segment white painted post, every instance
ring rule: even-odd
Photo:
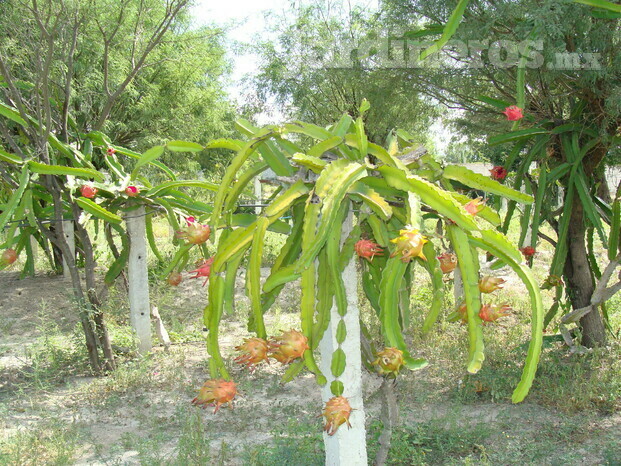
[[[75,262],[76,253],[75,255],[75,246],[74,223],[72,220],[65,220],[60,223],[62,230],[63,236],[69,247],[72,256]],[[63,257],[63,277],[70,281],[71,277],[67,261]]]
[[[343,271],[343,277],[347,299],[347,313],[343,319],[347,330],[347,335],[341,346],[346,355],[346,367],[344,373],[338,378],[344,383],[344,391],[343,396],[347,398],[353,410],[350,417],[351,429],[345,424],[341,425],[334,435],[330,436],[323,432],[326,456],[325,464],[331,466],[358,466],[367,465],[365,418],[362,393],[362,367],[360,341],[360,332],[356,264],[355,255]],[[334,396],[331,392],[330,385],[334,378],[331,373],[331,359],[333,351],[337,348],[336,336],[337,326],[340,318],[335,305],[331,310],[331,317],[330,324],[319,345],[321,357],[321,370],[329,381],[322,389],[322,398],[324,403]],[[351,211],[343,225],[343,230],[341,236],[342,243],[351,231],[353,224],[353,215]]]
[[[34,235],[30,235],[30,245],[32,254],[33,262],[33,269],[35,268],[38,257],[38,247],[39,245]]]
[[[128,265],[130,315],[130,321],[139,341],[139,353],[143,355],[151,351],[152,347],[150,315],[151,311],[150,306],[147,261],[145,214],[144,205],[136,209],[128,212],[125,219],[130,246]]]
[[[453,290],[454,294],[455,307],[456,309],[463,304],[464,296],[464,287],[460,268],[457,266],[453,272],[454,286]]]
[[[262,188],[261,184],[260,179],[259,177],[255,177],[254,180],[254,193],[256,200],[256,204],[261,204],[262,202]],[[256,215],[260,215],[263,208],[259,207],[255,207],[255,213]]]
[[[168,332],[163,324],[158,308],[155,306],[153,306],[152,311],[152,316],[155,323],[155,328],[156,334],[161,342],[164,346],[167,351],[171,344]]]

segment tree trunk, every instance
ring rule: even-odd
[[[79,316],[85,336],[85,341],[92,370],[96,373],[100,372],[102,368],[98,350],[98,341],[93,327],[93,323],[89,312],[91,307],[83,289],[80,276],[77,268],[75,258],[72,254],[63,232],[63,210],[61,196],[61,188],[52,175],[47,175],[44,179],[44,183],[53,198],[54,213],[56,230],[48,229],[39,221],[40,229],[53,245],[57,246],[61,251],[66,260],[73,287],[73,291],[79,310]]]
[[[387,464],[393,429],[398,424],[399,410],[396,397],[395,384],[395,379],[391,379],[384,377],[380,388],[382,395],[382,416],[383,429],[378,441],[379,446],[374,463],[377,466],[383,466]]]
[[[564,270],[570,292],[570,298],[573,309],[578,309],[589,305],[594,289],[593,278],[588,259],[585,237],[587,232],[584,223],[584,217],[583,206],[579,199],[575,199],[568,232],[568,252],[565,264]],[[592,347],[605,344],[606,338],[605,328],[599,309],[595,309],[583,317],[579,322],[582,329],[582,344],[587,347]]]
[[[53,261],[51,264],[58,275],[62,274],[63,270],[63,258],[61,249],[55,244],[52,242],[50,242],[53,255]],[[50,231],[56,236],[56,231],[53,225],[50,225]]]
[[[76,230],[81,243],[85,259],[85,277],[87,289],[87,296],[90,304],[93,310],[93,318],[97,337],[104,354],[104,361],[103,368],[106,370],[115,370],[115,364],[114,355],[110,338],[106,328],[100,300],[96,290],[95,267],[95,263],[92,244],[85,228],[77,222],[76,225]],[[74,204],[72,204],[73,213],[75,218],[79,218],[80,212],[79,208]]]

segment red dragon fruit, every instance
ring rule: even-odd
[[[200,390],[198,396],[191,401],[193,405],[206,407],[208,404],[215,405],[214,414],[218,411],[221,405],[228,403],[230,406],[237,393],[236,384],[232,381],[226,381],[222,379],[211,379],[206,381]]]
[[[332,398],[327,402],[323,412],[323,416],[326,422],[324,426],[324,431],[328,433],[331,436],[335,434],[338,429],[342,424],[347,423],[348,427],[351,428],[349,420],[352,410],[351,406],[346,398],[342,396],[338,396]]]
[[[131,185],[133,186],[128,186],[125,190],[126,195],[130,197],[137,197],[140,191],[138,187]]]
[[[506,169],[504,167],[500,166],[494,166],[490,171],[490,177],[495,180],[497,181],[501,181],[505,179],[508,173]]]
[[[527,260],[531,258],[535,255],[536,251],[532,246],[525,246],[527,247],[520,248],[520,250],[522,253],[525,259]]]
[[[10,248],[5,250],[4,250],[1,256],[0,257],[0,265],[7,266],[12,264],[17,261],[18,256],[15,250]]]
[[[245,339],[244,343],[234,348],[241,353],[241,354],[233,360],[237,363],[243,365],[253,371],[260,362],[268,361],[268,344],[266,340],[254,337],[254,338]]]
[[[188,222],[187,226],[181,230],[176,233],[177,237],[186,240],[188,243],[196,245],[201,244],[205,242],[209,239],[211,232],[211,228],[207,225],[202,225],[195,222]]]
[[[370,261],[376,256],[383,256],[383,249],[377,244],[370,240],[362,239],[355,244],[355,250],[358,256],[366,259]]]
[[[269,352],[269,356],[284,364],[289,364],[294,360],[303,356],[304,352],[309,349],[308,340],[303,334],[295,330],[292,329],[286,332],[283,332],[281,336],[272,338],[268,343]]]
[[[485,276],[480,279],[479,284],[479,290],[483,293],[491,293],[496,290],[501,289],[503,284],[507,281],[502,278],[489,276]]]
[[[447,274],[451,272],[456,268],[457,262],[457,258],[456,254],[452,253],[446,252],[437,257],[437,258],[440,263],[440,267],[443,273]]]
[[[486,304],[481,307],[479,314],[479,316],[484,322],[494,322],[500,318],[509,315],[512,308],[508,304],[496,305],[492,305]]]
[[[80,190],[82,196],[86,198],[92,199],[93,198],[97,195],[98,189],[92,186],[87,185],[83,185]]]
[[[455,312],[456,317],[453,319],[449,319],[452,321],[460,320],[464,324],[468,322],[467,307],[468,306],[464,303],[459,306]]]
[[[506,117],[508,121],[517,121],[523,118],[524,117],[522,108],[519,107],[514,105],[513,105],[506,107],[504,112],[502,112]]]
[[[470,215],[475,216],[483,209],[485,205],[482,199],[481,198],[477,198],[467,203],[463,206],[464,208]]]
[[[173,272],[168,276],[167,280],[168,284],[172,286],[177,286],[182,282],[183,278],[180,272]]]

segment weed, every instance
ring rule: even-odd
[[[44,464],[65,465],[72,464],[81,440],[81,434],[75,425],[56,420],[49,420],[41,423],[33,429],[21,430],[4,440],[0,440],[0,464],[15,465],[37,465]]]
[[[393,432],[388,460],[389,464],[409,465],[430,464],[449,464],[453,460],[468,458],[476,464],[481,464],[482,459],[486,458],[485,449],[481,446],[489,435],[490,428],[482,424],[461,427],[454,423],[446,426],[444,422],[434,421],[407,426],[398,427]],[[369,430],[369,458],[373,458],[377,450],[377,440],[381,432],[381,423],[373,422]]]
[[[243,455],[243,464],[250,466],[288,466],[293,465],[318,466],[324,464],[324,451],[321,431],[316,423],[301,422],[296,419],[291,418],[284,428],[271,432],[274,436],[271,444],[247,448]]]

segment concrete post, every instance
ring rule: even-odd
[[[261,184],[260,179],[259,177],[255,177],[254,180],[254,193],[256,200],[256,204],[261,204],[262,202],[262,188]],[[255,207],[255,213],[256,215],[260,215],[263,208],[259,207]]]
[[[62,233],[64,238],[68,245],[75,262],[76,253],[75,255],[75,246],[74,223],[72,220],[66,220],[60,223],[62,229]],[[70,280],[71,276],[67,262],[63,257],[63,277],[68,280]]]
[[[147,261],[146,233],[145,218],[145,210],[142,206],[137,209],[128,212],[125,219],[130,245],[128,265],[130,315],[130,321],[139,341],[139,353],[143,355],[151,351],[152,347],[150,316],[151,312],[150,307]]]
[[[460,268],[456,267],[453,272],[454,284],[453,290],[454,294],[455,307],[456,309],[463,303],[464,299],[464,286],[463,282]]]
[[[344,383],[344,391],[343,396],[347,398],[353,410],[350,417],[351,429],[348,429],[346,424],[342,425],[332,437],[324,433],[324,440],[326,456],[326,465],[333,466],[367,466],[365,418],[362,393],[362,367],[360,341],[359,309],[358,305],[356,261],[354,256],[343,272],[343,277],[347,298],[347,313],[343,319],[347,330],[347,337],[341,345],[347,359],[345,372],[338,378]],[[324,403],[334,396],[330,389],[330,384],[334,378],[331,373],[331,359],[333,351],[338,347],[336,339],[337,326],[340,319],[336,306],[332,307],[330,324],[319,345],[321,357],[321,370],[329,381],[322,389],[322,399]],[[351,231],[353,224],[353,214],[350,212],[342,227],[341,242],[345,240]]]

